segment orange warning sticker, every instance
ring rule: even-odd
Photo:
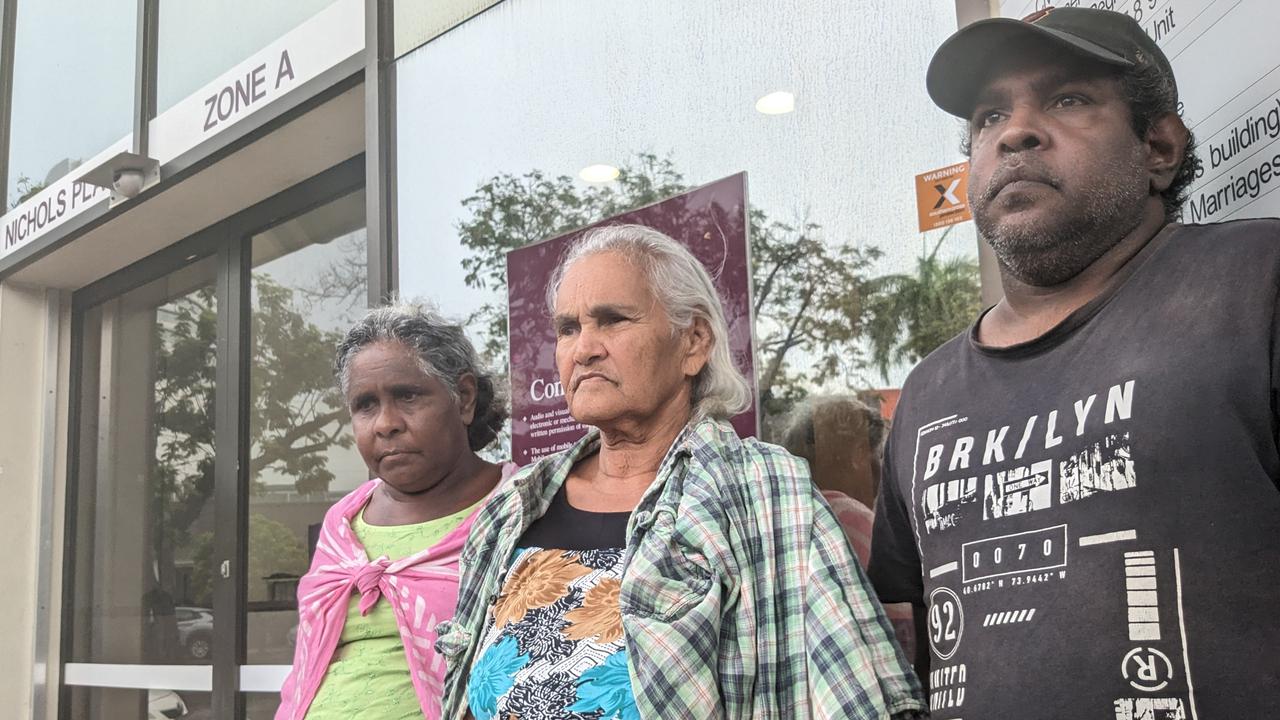
[[[967,161],[916,175],[915,181],[920,232],[932,230],[972,219],[967,197],[967,188],[969,163]]]

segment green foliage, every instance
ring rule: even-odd
[[[269,599],[264,579],[269,575],[279,573],[300,576],[306,572],[308,565],[306,548],[296,534],[286,526],[261,514],[253,513],[249,519],[249,535],[247,576],[250,602]],[[191,588],[191,602],[206,607],[210,606],[215,578],[213,533],[201,533],[194,542]]]
[[[640,154],[630,163],[623,165],[616,182],[580,190],[571,177],[564,175],[549,177],[541,170],[533,170],[519,176],[503,173],[481,184],[472,195],[462,201],[462,207],[470,213],[470,219],[457,223],[459,242],[472,253],[462,261],[467,286],[506,294],[506,252],[559,235],[608,217],[664,199],[687,189],[671,161],[651,154]],[[469,324],[477,323],[486,328],[483,349],[489,363],[506,365],[507,317],[505,304],[487,303],[469,317]]]
[[[327,468],[325,451],[332,447],[350,447],[352,440],[346,429],[349,420],[339,393],[332,380],[329,362],[339,334],[319,329],[296,304],[293,291],[262,274],[254,277],[253,343],[250,402],[250,489],[260,489],[262,473],[270,471],[293,479],[298,492],[324,492],[335,477]],[[188,542],[187,529],[193,525],[213,493],[215,400],[216,314],[214,293],[211,288],[201,288],[158,309],[153,344],[158,349],[153,427],[156,434],[156,462],[151,465],[153,516],[162,529],[154,538],[158,555]]]
[[[195,521],[213,490],[214,438],[216,314],[214,294],[212,288],[201,288],[157,310],[157,321],[153,326],[153,346],[159,349],[155,374],[157,381],[154,398],[154,426],[156,434],[156,462],[151,465],[152,480],[153,516],[168,532],[157,534],[155,541],[159,547],[173,547],[183,543],[186,531]]]
[[[881,254],[874,246],[860,249],[847,242],[835,242],[824,237],[821,225],[807,220],[793,224],[770,220],[762,209],[754,208],[750,211],[755,316],[757,331],[758,380],[761,408],[767,418],[785,413],[813,387],[838,377],[850,377],[862,364],[858,341],[863,330],[867,298],[872,284],[866,273]],[[787,363],[799,354],[806,360],[804,368],[794,369]]]
[[[759,391],[767,410],[780,412],[789,407],[808,385],[822,382],[857,364],[858,352],[855,341],[862,328],[863,293],[867,285],[865,270],[880,254],[873,248],[864,250],[823,237],[821,225],[806,221],[793,225],[773,220],[759,207],[750,211],[755,309],[761,331],[759,354],[762,363]],[[457,225],[461,242],[473,254],[463,260],[467,285],[496,292],[506,291],[506,252],[639,207],[658,202],[689,189],[671,160],[643,152],[621,167],[617,182],[580,190],[570,176],[549,177],[537,169],[520,176],[505,174],[490,179],[462,202],[471,217]],[[486,304],[471,317],[486,328],[485,350],[491,360],[505,360],[507,334],[505,306]],[[811,357],[804,376],[798,375],[786,361],[798,351]]]
[[[971,321],[977,301],[977,267],[969,260],[937,261],[936,252],[922,260],[917,275],[870,276],[882,254],[876,247],[826,235],[822,225],[807,218],[789,223],[772,218],[762,207],[749,210],[753,286],[758,350],[758,389],[765,419],[786,413],[813,388],[833,380],[849,382],[872,364],[886,375],[890,366],[904,359],[916,361]],[[581,189],[569,175],[551,177],[536,169],[522,175],[500,174],[483,183],[461,204],[470,216],[456,226],[461,243],[472,253],[462,261],[468,286],[506,294],[506,252],[684,192],[689,188],[671,160],[643,152],[621,167],[617,182]],[[489,302],[468,319],[484,328],[484,348],[490,362],[506,364],[507,320],[505,304]],[[867,338],[872,339],[870,359],[866,357]]]
[[[47,187],[46,183],[38,182],[22,173],[15,182],[14,190],[18,195],[16,199],[10,203],[9,209],[14,209],[19,205],[33,197]]]
[[[341,333],[321,330],[296,306],[293,290],[277,283],[268,276],[258,275],[254,277],[255,301],[253,320],[253,367],[250,398],[251,458],[251,476],[257,481],[266,469],[293,478],[298,492],[323,492],[335,478],[325,465],[325,451],[334,446],[348,448],[352,443],[351,435],[346,430],[349,419],[342,397],[333,380],[331,366],[333,350],[341,340]]]
[[[887,275],[875,280],[868,307],[867,333],[874,365],[887,380],[890,366],[901,362],[916,363],[947,341],[966,329],[981,309],[979,270],[976,262],[968,258],[939,259],[938,252],[952,228],[948,228],[939,238],[931,252],[918,258],[916,273]]]

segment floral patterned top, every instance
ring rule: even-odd
[[[640,720],[628,670],[619,597],[628,513],[593,513],[570,507],[562,487],[542,518],[532,524],[520,540],[489,619],[470,674],[467,694],[468,706],[475,720],[508,719]]]

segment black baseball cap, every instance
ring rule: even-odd
[[[1122,13],[1106,10],[1072,7],[1062,8],[1049,7],[1020,19],[996,18],[975,22],[957,31],[940,46],[931,60],[926,77],[928,92],[935,103],[950,114],[965,118],[971,114],[975,96],[1007,51],[1010,44],[1019,41],[1040,42],[1083,57],[1121,68],[1154,65],[1176,90],[1172,69],[1166,56],[1135,20]]]

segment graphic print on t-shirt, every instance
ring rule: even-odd
[[[1123,649],[1114,657],[1115,720],[1167,720],[1192,718],[1193,691],[1180,606],[1181,574],[1178,548],[1147,548],[1129,512],[1108,512],[1106,506],[1130,498],[1143,481],[1141,468],[1134,463],[1133,443],[1141,441],[1133,417],[1141,411],[1141,387],[1131,378],[1095,388],[1056,407],[1032,408],[1030,413],[987,426],[960,415],[946,416],[917,428],[911,486],[914,528],[926,580],[928,641],[935,658],[930,676],[931,708],[936,718],[963,718],[969,673],[994,673],[998,668],[970,666],[965,643],[982,643],[985,654],[1017,634],[1040,636],[1037,624],[1063,609],[1062,598],[1081,592],[1071,581],[1091,583],[1085,593],[1102,606],[1097,627],[1082,628],[1078,642],[1095,642]],[[1045,642],[1073,642],[1046,636]]]
[[[1280,250],[1280,219],[1201,226],[1168,225],[1131,260],[1102,293],[1034,340],[1001,348],[982,344],[980,321],[921,361],[904,385],[888,440],[869,573],[884,601],[924,603],[932,655],[931,700],[938,720],[982,720],[993,718],[1138,720],[1271,717],[1280,705],[1280,625],[1274,618],[1280,599]]]

